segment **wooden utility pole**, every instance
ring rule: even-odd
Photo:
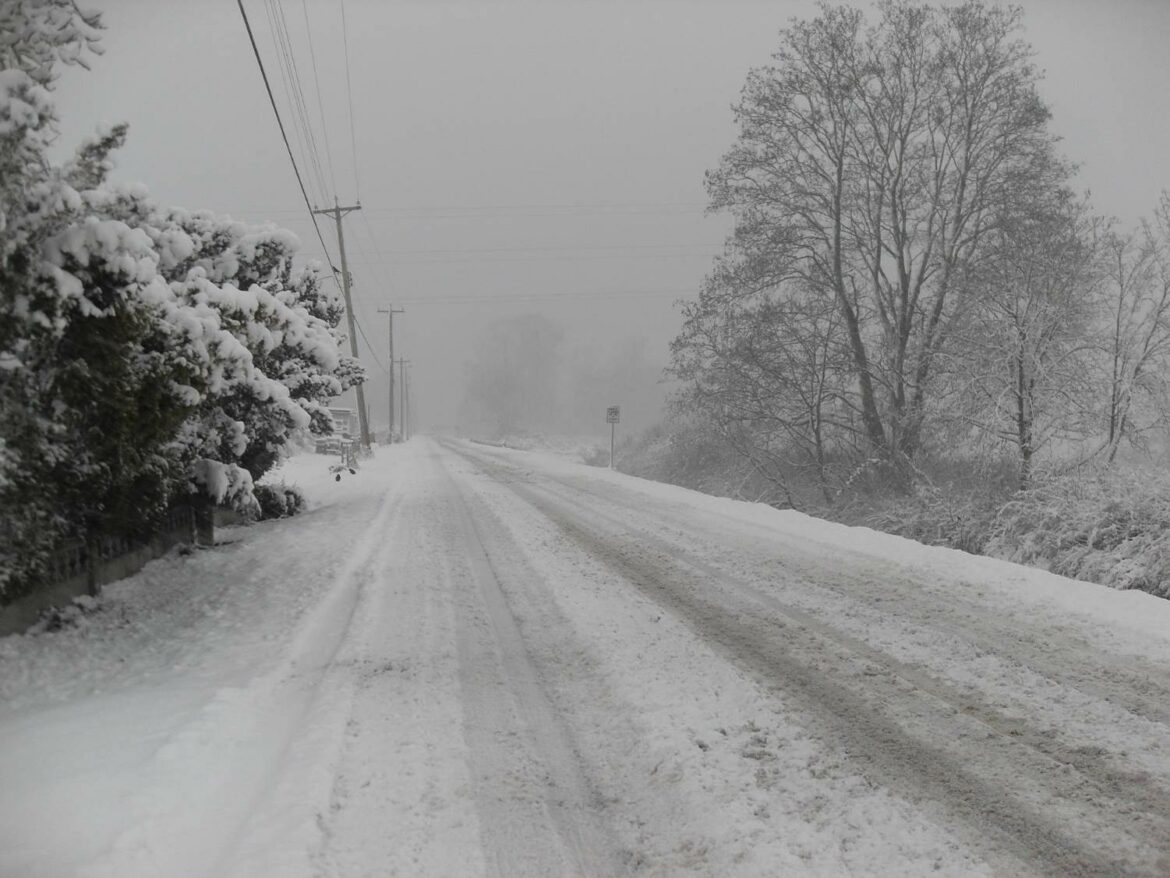
[[[400,384],[403,391],[399,398],[400,414],[400,419],[403,441],[405,441],[408,437],[406,417],[406,367],[411,362],[406,359],[399,359],[397,362],[399,366]]]
[[[406,419],[405,424],[409,429],[413,429],[413,411],[410,396],[410,385],[411,373],[408,367],[406,378],[406,382],[403,388],[405,399]]]
[[[350,290],[350,276],[348,270],[343,234],[342,217],[350,213],[361,209],[360,205],[341,207],[335,198],[335,207],[331,209],[315,209],[312,213],[327,215],[335,220],[340,254],[342,286],[345,303],[351,353],[354,358],[358,358],[358,351],[356,339],[357,332]],[[362,445],[367,449],[371,446],[368,420],[362,384],[360,383],[355,386]]]
[[[393,444],[394,438],[395,416],[394,412],[395,402],[394,358],[393,343],[394,336],[393,331],[394,314],[404,313],[404,309],[395,309],[392,304],[388,309],[379,308],[378,313],[388,314],[389,361],[391,365],[389,372],[389,392],[388,396],[389,428],[389,442]]]

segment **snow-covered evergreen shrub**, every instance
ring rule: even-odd
[[[341,305],[313,266],[295,269],[296,237],[272,226],[250,227],[213,214],[159,209],[141,186],[114,186],[107,181],[113,152],[125,140],[125,126],[114,127],[83,145],[63,166],[51,163],[47,151],[57,132],[51,90],[55,63],[85,63],[86,51],[96,51],[100,19],[80,12],[72,0],[16,0],[0,5],[0,381],[0,601],[9,600],[43,576],[48,552],[63,538],[88,538],[103,534],[142,535],[153,529],[174,500],[185,497],[255,509],[254,485],[300,432],[326,428],[325,405],[361,376],[360,365],[339,353]]]
[[[299,488],[282,484],[263,484],[255,486],[254,494],[259,506],[259,520],[264,520],[288,517],[295,515],[303,511],[306,505],[305,497]]]
[[[125,128],[114,128],[81,147],[72,160],[61,167],[48,162],[47,152],[58,131],[51,93],[55,63],[86,63],[87,53],[96,48],[99,17],[80,12],[70,0],[24,0],[0,6],[0,176],[0,599],[9,597],[43,573],[47,553],[62,537],[87,534],[100,517],[114,533],[140,528],[157,518],[177,470],[163,446],[181,419],[169,391],[173,364],[167,360],[165,339],[152,319],[150,299],[161,289],[147,239],[124,224],[109,220],[92,210],[94,191],[110,168],[108,153],[121,142]]]

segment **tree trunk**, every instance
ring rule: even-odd
[[[213,546],[215,541],[214,532],[213,506],[209,499],[200,496],[193,498],[192,505],[195,529],[195,545]]]
[[[98,570],[100,563],[100,540],[91,533],[85,539],[87,594],[92,597],[98,597],[100,593],[100,586],[98,582]]]

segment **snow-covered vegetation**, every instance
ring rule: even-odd
[[[360,377],[360,367],[338,351],[341,306],[315,265],[295,267],[296,237],[273,226],[251,227],[211,213],[168,209],[154,203],[143,186],[111,184],[112,154],[126,140],[126,126],[115,126],[79,146],[71,160],[55,165],[48,155],[57,130],[52,90],[59,65],[83,65],[99,50],[100,20],[67,0],[19,0],[0,9],[0,193],[0,601],[34,583],[49,551],[63,539],[146,535],[176,501],[215,502],[255,509],[254,483],[278,461],[292,436],[325,423],[327,402]]]
[[[1042,568],[1064,576],[1170,598],[1170,481],[1153,463],[1091,461],[1069,470],[1040,469],[1024,491],[1016,487],[1014,466],[1003,460],[922,460],[909,482],[892,488],[888,480],[862,469],[828,501],[817,502],[815,485],[791,480],[780,484],[704,423],[675,417],[617,446],[617,467],[624,472],[721,496],[797,509],[825,519],[872,528],[932,545],[944,546]],[[599,448],[581,459],[606,466],[608,450]],[[796,497],[813,498],[807,502],[793,503]]]
[[[1103,582],[1166,594],[1165,484],[1125,474],[1134,461],[1149,467],[1170,414],[1170,197],[1134,229],[1099,214],[1076,189],[1075,167],[1060,155],[1020,10],[974,2],[938,7],[907,2],[880,5],[874,12],[830,6],[782,31],[773,65],[752,70],[735,111],[740,136],[706,179],[712,208],[728,214],[735,225],[698,298],[685,304],[683,329],[673,343],[672,374],[684,384],[674,400],[678,418],[629,453],[628,469],[978,552],[989,551]]]

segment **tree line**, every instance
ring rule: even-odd
[[[1170,344],[1170,201],[1164,196],[1151,218],[1132,231],[1098,215],[1074,186],[1075,169],[1059,152],[1019,9],[971,1],[945,8],[895,0],[879,4],[870,18],[855,8],[823,6],[818,16],[784,28],[772,64],[750,71],[734,113],[739,137],[706,179],[712,210],[731,214],[734,229],[695,301],[684,303],[684,327],[672,345],[672,373],[683,383],[674,405],[708,425],[767,476],[793,506],[832,505],[859,476],[904,489],[925,461],[965,455],[1009,464],[1017,487],[1029,487],[1042,462],[1112,462],[1123,449],[1140,448],[1167,423]]]
[[[0,8],[0,155],[0,602],[36,582],[53,547],[64,539],[148,535],[175,502],[216,503],[255,508],[254,483],[280,460],[291,438],[303,431],[330,431],[327,402],[363,377],[359,363],[339,353],[341,304],[318,265],[294,266],[298,243],[292,234],[272,226],[249,226],[215,214],[160,207],[141,186],[110,183],[111,155],[126,140],[126,126],[115,126],[82,145],[61,165],[50,160],[49,147],[59,134],[52,87],[61,65],[85,65],[100,49],[100,17],[80,11],[72,0],[23,0]]]

